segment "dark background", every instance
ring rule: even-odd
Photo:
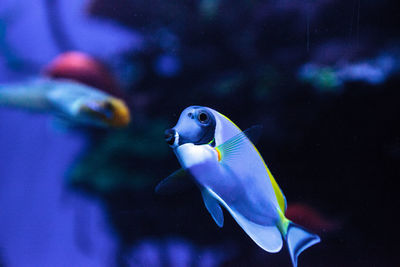
[[[286,248],[278,254],[268,254],[254,244],[226,212],[224,229],[217,228],[204,207],[198,189],[169,196],[156,196],[153,191],[156,184],[180,166],[163,139],[163,130],[175,124],[181,111],[189,105],[209,106],[226,115],[242,129],[261,123],[264,129],[258,148],[287,198],[289,207],[321,236],[322,242],[303,253],[299,259],[299,266],[395,266],[398,239],[396,215],[398,208],[396,180],[400,177],[399,76],[400,65],[399,10],[394,0],[252,1],[205,0],[169,1],[103,0],[81,1],[14,1],[0,2],[0,82],[5,83],[42,75],[46,65],[56,56],[71,50],[81,51],[106,64],[118,82],[120,91],[131,107],[133,120],[129,128],[122,130],[102,130],[86,129],[63,132],[52,129],[48,116],[4,109],[0,111],[0,266],[58,266],[62,265],[109,266],[291,266]]]

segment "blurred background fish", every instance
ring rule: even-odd
[[[95,88],[67,80],[58,80],[42,79],[29,82],[23,82],[15,84],[0,84],[0,105],[2,106],[25,109],[38,112],[45,112],[53,114],[64,120],[68,123],[79,125],[84,125],[104,127],[122,127],[127,125],[130,121],[130,112],[123,100],[111,96]]]

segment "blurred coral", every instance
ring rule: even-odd
[[[383,83],[392,76],[400,72],[400,58],[393,53],[385,52],[375,58],[358,62],[347,63],[345,64],[341,63],[334,66],[323,66],[313,63],[308,63],[302,66],[299,71],[299,78],[311,84],[316,88],[322,91],[342,91],[341,88],[345,83],[354,82],[361,82],[373,85],[378,85]]]
[[[339,229],[342,224],[337,220],[328,219],[315,209],[310,206],[306,204],[300,203],[295,203],[293,204],[289,204],[286,211],[285,215],[291,220],[300,225],[316,233],[320,234],[322,233],[335,231]]]
[[[82,52],[74,51],[66,52],[59,55],[44,68],[44,75],[54,78],[58,78],[71,79],[100,89],[110,94],[121,98],[123,94],[114,76],[103,63],[91,56]]]

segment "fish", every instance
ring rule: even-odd
[[[60,122],[66,122],[65,125],[82,126],[107,127],[123,127],[129,124],[130,120],[130,112],[128,107],[124,101],[92,87],[71,80],[63,79],[48,79],[42,78],[21,82],[4,84],[0,84],[0,106],[6,107],[23,109],[34,112],[47,113],[54,115]]]
[[[190,106],[182,112],[176,125],[172,128],[165,131],[165,140],[173,150],[182,168],[163,180],[156,186],[155,191],[160,193],[173,187],[189,177],[200,190],[206,208],[217,225],[223,228],[224,220],[222,207],[226,209],[245,232],[257,245],[266,251],[272,253],[279,252],[283,246],[283,240],[287,245],[293,266],[297,266],[297,257],[307,248],[320,242],[319,236],[292,222],[285,215],[287,204],[285,196],[275,180],[253,142],[260,135],[261,127],[255,126],[243,131],[224,115],[210,108],[201,106]]]

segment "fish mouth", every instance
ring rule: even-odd
[[[173,129],[167,129],[164,133],[164,137],[166,142],[171,148],[175,148],[178,147],[179,143],[179,134],[176,130],[172,128]]]
[[[118,127],[123,127],[129,124],[130,120],[130,113],[128,108],[126,104],[122,100],[115,98],[110,98],[104,101],[97,101],[85,104],[81,109],[81,111],[88,115],[89,118],[105,126]]]
[[[119,99],[115,98],[111,98],[108,102],[112,105],[114,112],[112,117],[110,120],[106,120],[111,126],[118,127],[122,127],[126,126],[130,123],[131,119],[130,111],[125,102]]]

